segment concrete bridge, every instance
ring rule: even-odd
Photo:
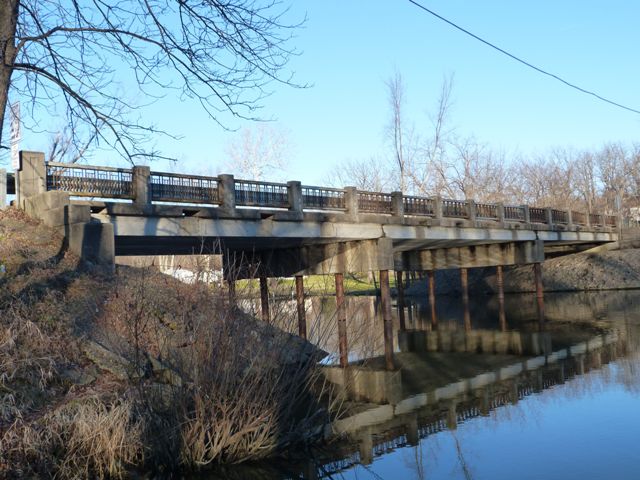
[[[16,203],[30,214],[65,234],[70,249],[85,259],[112,265],[117,255],[137,255],[223,253],[225,276],[229,283],[230,295],[234,295],[234,279],[260,277],[263,319],[269,321],[267,277],[295,276],[299,305],[299,334],[306,338],[303,277],[312,274],[335,274],[342,366],[347,364],[343,274],[350,272],[379,271],[386,338],[392,339],[389,270],[396,271],[399,298],[402,302],[403,271],[427,271],[430,282],[430,303],[434,306],[433,270],[460,268],[464,304],[468,304],[467,268],[496,266],[500,293],[502,299],[502,265],[533,264],[540,318],[544,319],[541,267],[546,252],[569,252],[617,240],[617,217],[608,215],[522,205],[487,204],[473,201],[409,196],[399,192],[386,193],[361,191],[353,187],[333,188],[303,185],[296,181],[276,183],[237,179],[230,175],[210,177],[151,171],[149,167],[117,168],[45,162],[44,153],[22,151],[15,182]],[[386,352],[388,368],[393,369],[392,340]],[[432,323],[438,322],[434,307]]]

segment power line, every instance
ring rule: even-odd
[[[408,0],[410,3],[469,36],[477,40],[499,52],[524,65],[540,73],[550,77],[580,92],[594,97],[602,101],[612,105],[634,113],[640,114],[640,110],[629,107],[608,99],[592,91],[587,90],[567,81],[559,76],[536,66],[497,46],[460,26],[440,15],[414,0]]]

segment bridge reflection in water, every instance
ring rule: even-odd
[[[389,373],[384,367],[380,310],[374,297],[349,297],[350,324],[373,333],[372,337],[353,346],[351,362],[347,370],[327,365],[328,376],[338,383],[349,380],[353,383],[346,390],[356,405],[352,413],[331,424],[331,435],[341,439],[321,451],[312,462],[302,468],[304,477],[327,478],[356,466],[369,464],[376,458],[406,447],[419,445],[421,440],[446,430],[456,430],[459,425],[479,417],[485,417],[504,406],[513,405],[530,396],[572,381],[590,372],[600,371],[611,363],[622,364],[640,350],[640,322],[634,321],[640,302],[640,292],[604,292],[598,293],[549,294],[546,300],[548,322],[546,332],[537,331],[535,298],[513,294],[505,298],[508,330],[501,328],[496,297],[487,297],[471,303],[472,331],[464,328],[464,313],[457,298],[439,298],[440,321],[436,330],[431,327],[429,304],[410,302],[405,306],[406,326],[401,330],[397,309],[394,318],[394,349],[398,370]],[[334,315],[329,299],[309,299],[311,310],[320,309],[325,317]],[[334,334],[327,337],[321,345],[337,359],[337,339]]]

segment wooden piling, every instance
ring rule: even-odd
[[[380,270],[380,284],[384,332],[385,362],[387,370],[394,370],[393,337],[392,311],[391,306],[391,300],[389,282],[389,274],[388,270]]]
[[[344,368],[348,366],[348,347],[347,340],[346,317],[346,308],[344,292],[343,273],[336,273],[335,277],[337,317],[338,325],[339,347],[340,366]]]
[[[507,330],[506,318],[505,309],[504,288],[503,273],[503,268],[500,264],[496,268],[496,277],[498,293],[499,315],[499,322],[500,328],[503,332]]]
[[[262,320],[267,323],[271,322],[270,321],[269,300],[268,284],[266,275],[261,274],[259,279],[260,283],[261,305],[261,310]]]
[[[435,292],[435,271],[431,270],[427,272],[428,278],[428,288],[429,300],[431,311],[431,326],[434,330],[437,326],[436,299]]]
[[[305,305],[304,282],[304,277],[301,275],[295,275],[296,293],[297,312],[298,320],[298,324],[299,336],[304,339],[307,339],[307,333],[306,316]]]
[[[543,292],[542,269],[542,264],[538,262],[533,264],[534,270],[535,284],[536,290],[537,308],[539,327],[542,329],[544,326],[545,319],[544,308],[544,296]]]
[[[406,330],[405,315],[405,301],[404,294],[403,275],[403,271],[396,271],[396,285],[398,297],[398,302],[397,300],[398,307],[398,311],[399,325],[401,330]]]
[[[460,269],[461,284],[462,294],[462,298],[464,313],[464,329],[467,331],[471,330],[470,306],[469,305],[468,282],[468,271],[465,267]]]

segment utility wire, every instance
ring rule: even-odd
[[[640,110],[629,107],[608,99],[592,91],[587,90],[565,80],[557,75],[542,69],[522,59],[469,31],[440,15],[414,0],[408,0],[411,4],[428,13],[458,30],[492,48],[518,62],[540,73],[550,77],[570,87],[583,93],[594,97],[602,101],[612,105],[634,113],[640,114]]]

